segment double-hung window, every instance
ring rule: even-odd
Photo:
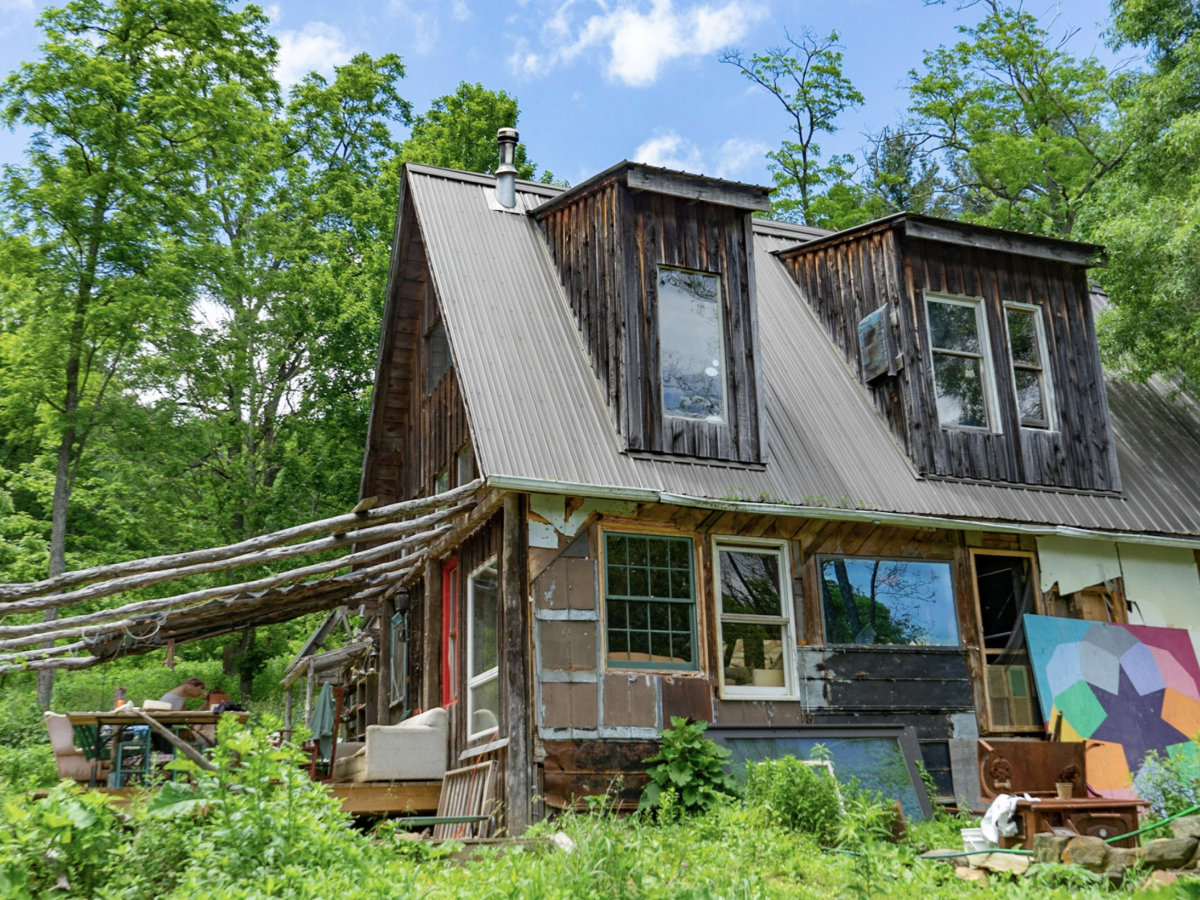
[[[991,366],[988,354],[987,330],[981,299],[926,293],[925,298],[933,368],[933,376],[939,423],[945,428],[995,430],[992,412]]]
[[[714,543],[714,581],[717,587],[718,639],[721,655],[721,685],[723,698],[786,698],[795,695],[793,652],[796,640],[791,613],[790,571],[786,542],[764,541],[747,542],[730,538],[715,538]]]
[[[694,670],[697,666],[693,550],[691,539],[654,535],[605,533],[605,608],[608,666],[623,668],[674,669]]]
[[[472,572],[468,579],[467,604],[468,628],[467,665],[468,733],[471,740],[498,730],[499,685],[498,679],[499,609],[499,579],[495,557]]]
[[[1024,427],[1048,429],[1052,427],[1049,375],[1046,366],[1046,340],[1039,307],[1025,304],[1005,303],[1005,309],[1019,422]]]

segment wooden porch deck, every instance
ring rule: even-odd
[[[383,815],[397,813],[432,814],[437,812],[442,786],[442,781],[414,781],[410,782],[338,783],[326,785],[332,795],[341,800],[343,811],[356,816]],[[143,789],[137,786],[122,788],[97,787],[93,789],[113,796],[118,806],[126,805],[133,794]]]

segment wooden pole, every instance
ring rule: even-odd
[[[204,757],[192,747],[155,719],[141,710],[136,710],[137,714],[151,729],[162,737],[182,754],[207,771],[218,771],[218,766]]]
[[[287,686],[285,697],[285,730],[289,732],[292,730],[293,716],[294,687],[292,683]]]
[[[313,707],[314,677],[314,665],[311,656],[308,661],[307,672],[306,687],[305,710],[305,727],[309,728],[311,724],[311,718]]]
[[[442,566],[439,560],[428,558],[424,566],[424,600],[422,690],[422,709],[427,710],[442,706],[442,686],[441,682],[442,666],[441,652],[442,630]]]
[[[477,480],[442,494],[330,518],[298,526],[222,547],[107,565],[69,572],[38,582],[0,585],[0,602],[38,596],[66,587],[94,582],[116,576],[122,576],[219,560],[227,560],[316,535],[335,534],[399,519],[405,516],[437,509],[471,497],[482,485],[482,481]]]
[[[392,649],[392,619],[395,609],[394,601],[385,594],[377,603],[377,610],[379,625],[378,655],[376,669],[378,674],[376,723],[383,725],[391,725]]]
[[[529,643],[528,544],[524,494],[508,493],[504,499],[503,533],[501,558],[502,654],[502,686],[501,707],[502,723],[509,740],[506,750],[505,781],[505,807],[506,827],[509,837],[520,837],[530,825],[532,817],[532,762],[529,705]]]

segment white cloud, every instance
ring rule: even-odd
[[[452,7],[452,12],[454,19],[461,22],[467,20],[471,15],[471,11],[465,0],[454,0]]]
[[[698,4],[679,9],[671,0],[622,0],[612,3],[595,0],[601,11],[580,23],[574,13],[579,0],[564,0],[541,28],[541,40],[548,48],[541,52],[530,49],[527,41],[519,41],[509,61],[512,70],[525,75],[545,74],[558,65],[569,63],[586,52],[599,50],[606,58],[603,71],[611,80],[631,86],[647,86],[655,83],[667,63],[683,58],[710,55],[725,45],[741,40],[751,24],[766,16],[766,8],[754,0],[726,0],[723,5]]]
[[[27,13],[31,13],[34,9],[34,4],[33,0],[0,0],[0,12]]]
[[[282,31],[278,36],[280,46],[276,75],[280,82],[286,87],[297,83],[312,70],[328,77],[333,75],[334,67],[348,61],[353,54],[345,36],[336,26],[320,22],[310,22],[299,31]]]
[[[733,180],[749,178],[761,178],[763,159],[770,147],[759,142],[737,138],[728,139],[720,146],[705,153],[691,141],[674,131],[668,131],[656,135],[643,143],[635,150],[631,159],[645,164]]]

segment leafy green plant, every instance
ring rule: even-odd
[[[1152,818],[1161,818],[1181,812],[1200,802],[1200,744],[1194,742],[1184,745],[1172,755],[1162,756],[1153,750],[1146,754],[1141,768],[1138,773],[1136,786],[1139,796],[1150,803],[1149,812]]]
[[[834,841],[841,816],[841,800],[839,787],[831,772],[823,768],[817,768],[789,755],[776,759],[766,759],[749,765],[744,793],[747,806],[761,812],[769,823],[811,835],[821,845],[829,845]]]
[[[646,771],[651,780],[644,789],[638,810],[660,809],[665,791],[674,790],[678,798],[668,798],[669,806],[690,814],[706,811],[736,796],[737,789],[732,777],[723,769],[729,752],[704,736],[708,722],[693,722],[681,717],[671,717],[671,728],[663,731],[660,751],[646,760],[652,766]]]
[[[905,861],[903,851],[892,842],[896,820],[896,809],[880,795],[871,791],[858,789],[852,784],[850,795],[845,801],[845,811],[837,830],[837,839],[840,847],[851,854],[854,861],[854,877],[848,880],[846,887],[861,900],[867,900],[887,891],[888,884],[896,880]]]

